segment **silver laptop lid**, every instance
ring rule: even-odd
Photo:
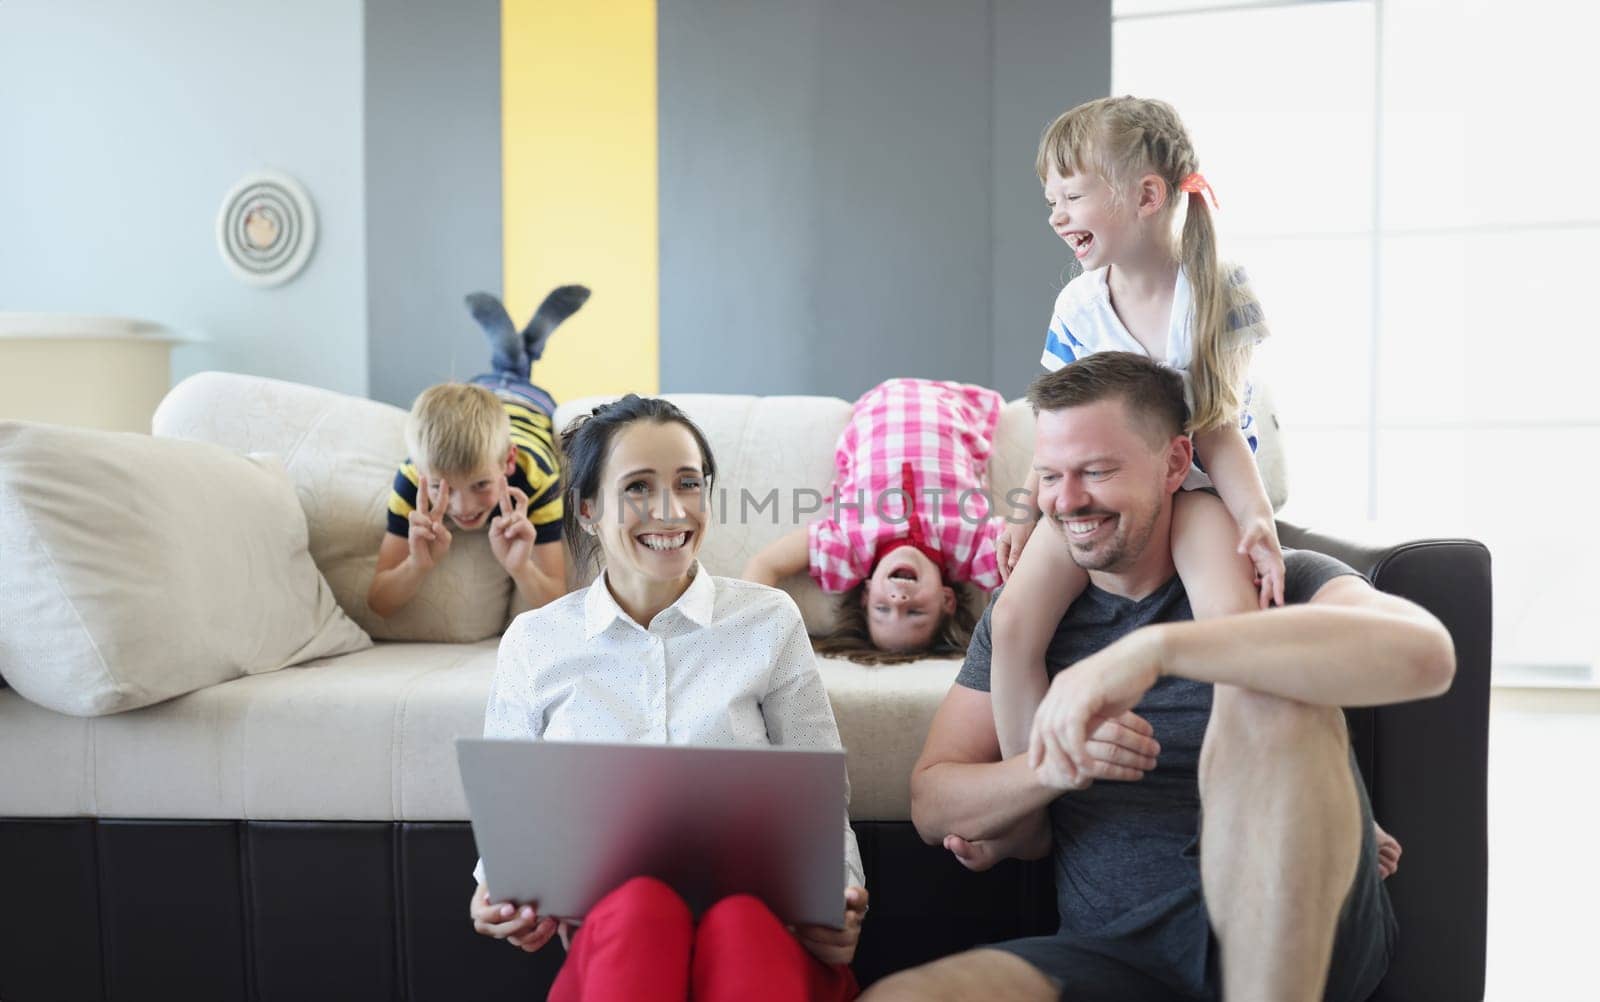
[[[730,748],[467,739],[457,739],[459,765],[488,886],[495,899],[537,903],[542,914],[581,918],[605,895],[635,875],[655,876],[678,890],[696,915],[728,894],[749,893],[763,900],[783,922],[839,926],[843,919],[845,784],[844,752],[765,747]]]

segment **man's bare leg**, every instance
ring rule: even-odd
[[[1323,997],[1338,915],[1355,875],[1361,844],[1361,813],[1349,766],[1348,736],[1342,712],[1218,684],[1200,760],[1202,815],[1201,873],[1207,907],[1222,953],[1223,997],[1232,1002],[1319,1002]]]
[[[1004,951],[980,948],[947,957],[893,975],[875,983],[860,997],[861,1002],[990,1002],[997,999],[1052,1002],[1058,998],[1058,990],[1044,974],[1020,957]]]

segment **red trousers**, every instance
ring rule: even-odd
[[[759,999],[779,1002],[848,1002],[860,992],[848,965],[827,966],[810,954],[759,899],[744,894],[724,898],[705,912],[697,927],[687,905],[675,891],[657,879],[637,876],[606,896],[592,909],[572,940],[570,951],[548,997],[549,1001],[608,1000],[679,1002],[689,997],[699,1002]]]

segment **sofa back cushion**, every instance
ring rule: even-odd
[[[306,521],[288,478],[275,459],[245,457],[214,446],[129,434],[0,421],[0,672],[23,697],[62,713],[88,717],[140,707],[227,680],[370,646],[371,640],[340,611],[308,552]]]
[[[155,435],[211,443],[239,452],[271,452],[281,457],[304,510],[309,532],[311,557],[327,579],[341,608],[375,639],[471,643],[500,633],[506,624],[512,585],[492,554],[484,532],[454,532],[449,558],[429,574],[415,599],[386,620],[373,614],[365,599],[375,571],[394,473],[406,454],[403,433],[405,412],[394,406],[307,386],[253,376],[211,372],[189,377],[169,392],[152,419]]]
[[[394,471],[405,452],[402,409],[317,388],[257,377],[213,372],[190,377],[172,390],[154,415],[156,435],[209,442],[242,452],[272,452],[282,457],[308,518],[311,555],[328,580],[341,607],[376,639],[470,642],[497,635],[523,606],[491,553],[484,533],[455,533],[449,560],[429,575],[415,600],[385,621],[366,607]],[[852,403],[835,397],[665,394],[702,427],[715,452],[721,472],[711,500],[717,511],[700,557],[713,574],[737,576],[750,556],[780,535],[815,518],[832,481],[834,443],[850,417]],[[1033,416],[1027,402],[1016,399],[1002,410],[989,471],[991,489],[1003,513],[1007,492],[1023,484],[1032,462]],[[1258,384],[1254,402],[1261,441],[1258,459],[1275,507],[1283,502],[1282,460],[1269,394]],[[798,575],[781,584],[795,599],[812,633],[826,633],[835,626],[834,602],[806,576]],[[557,432],[611,396],[580,398],[561,405],[554,416]]]
[[[838,398],[817,396],[753,396],[669,393],[661,396],[679,406],[706,434],[720,469],[712,497],[713,517],[700,557],[712,574],[738,576],[749,557],[783,534],[814,519],[832,483],[834,444],[849,420],[853,404]],[[1007,514],[1007,493],[1024,485],[1031,468],[1035,421],[1029,403],[1020,399],[1006,403],[997,426],[989,470],[990,490],[999,513]],[[1285,501],[1282,453],[1269,393],[1258,384],[1253,400],[1260,438],[1258,461],[1275,509]],[[780,583],[795,599],[812,634],[827,633],[837,625],[833,597],[824,594],[808,576],[799,575]],[[559,406],[554,420],[558,431],[614,396],[579,398]],[[976,591],[970,596],[978,612],[987,604],[987,596]]]

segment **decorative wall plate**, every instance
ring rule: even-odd
[[[301,271],[310,257],[316,238],[315,210],[305,189],[290,177],[272,172],[256,172],[245,177],[226,195],[216,222],[219,251],[231,271],[244,282],[262,287],[285,283]]]

